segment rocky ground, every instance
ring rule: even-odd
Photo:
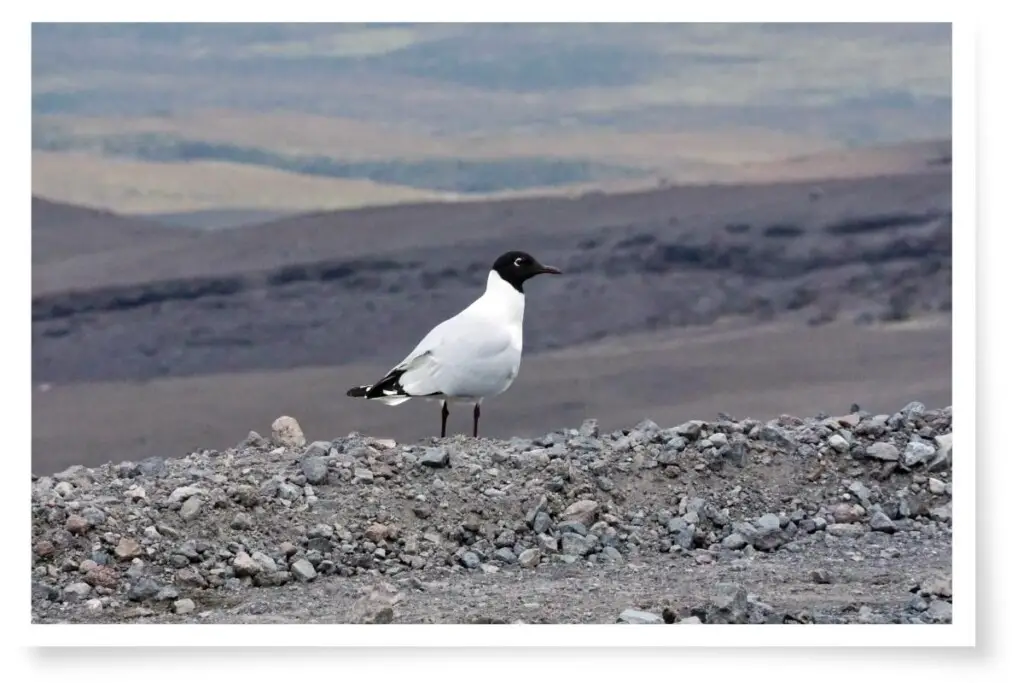
[[[32,477],[32,609],[34,622],[345,623],[947,623],[951,621],[952,408],[930,409],[915,401],[893,415],[876,415],[853,406],[849,415],[830,417],[690,421],[665,429],[647,420],[631,429],[604,434],[594,421],[535,439],[489,440],[458,436],[406,445],[358,434],[308,444],[295,420],[284,416],[273,423],[269,440],[253,433],[235,448],[88,468],[76,466],[52,476]]]

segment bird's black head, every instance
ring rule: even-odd
[[[522,292],[523,282],[539,274],[562,274],[559,269],[542,264],[529,254],[521,251],[510,251],[497,258],[492,267],[495,272],[518,291]]]

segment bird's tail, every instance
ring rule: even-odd
[[[412,397],[405,395],[391,395],[375,389],[376,385],[362,385],[350,388],[345,394],[350,397],[363,398],[373,400],[392,406],[403,403]]]

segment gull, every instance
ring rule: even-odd
[[[461,312],[435,326],[405,358],[375,383],[353,387],[347,391],[347,396],[375,400],[393,407],[416,397],[441,402],[441,438],[445,437],[449,403],[473,403],[473,436],[477,438],[482,400],[502,394],[511,386],[520,369],[522,346],[522,330],[525,302],[523,286],[526,280],[541,274],[561,274],[559,269],[541,264],[531,255],[522,251],[509,251],[496,259],[488,275],[485,291]]]

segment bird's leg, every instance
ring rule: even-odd
[[[474,414],[473,436],[474,438],[478,437],[478,424],[480,416],[480,408],[479,404],[474,404]]]
[[[441,418],[441,438],[444,438],[446,433],[446,425],[449,413],[446,401],[442,401]]]

